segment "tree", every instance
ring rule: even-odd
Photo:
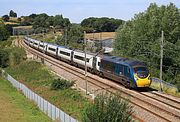
[[[66,28],[70,26],[71,24],[69,19],[68,18],[64,18],[63,23],[64,28]]]
[[[63,16],[61,15],[57,15],[54,17],[54,21],[53,25],[55,28],[62,29],[64,27],[64,23]]]
[[[8,15],[4,15],[3,17],[2,15],[2,19],[7,22],[8,20],[9,22],[9,16]]]
[[[49,16],[47,20],[46,19],[46,24],[49,26],[53,26],[54,21],[54,17],[53,16]]]
[[[20,17],[17,19],[20,23],[22,19]]]
[[[81,22],[81,26],[82,26],[86,29],[88,30],[86,31],[91,31],[92,29],[92,33],[94,29],[95,30],[101,32],[112,32],[116,30],[121,24],[123,24],[124,21],[119,19],[109,18],[105,17],[99,18],[90,17],[90,18],[85,19]]]
[[[89,105],[85,110],[83,114],[83,121],[86,122],[131,122],[132,120],[132,116],[131,118],[132,112],[133,114],[132,108],[129,104],[121,99],[117,96],[110,94],[112,95],[106,94],[102,94],[100,95],[99,95],[95,98],[94,103],[93,105]]]
[[[46,22],[46,20],[47,20],[49,16],[47,14],[43,13],[41,14],[40,14],[36,17],[35,18],[33,22],[33,28],[44,27],[42,28],[47,28],[48,26]]]
[[[160,51],[160,42],[161,32],[163,29],[164,33],[165,43],[164,47],[163,70],[165,74],[163,78],[165,80],[170,82],[178,75],[176,71],[174,71],[174,70],[176,66],[176,69],[180,67],[179,58],[178,60],[179,56],[180,48],[177,48],[176,43],[177,43],[179,38],[180,38],[180,12],[176,6],[174,4],[170,3],[169,5],[165,6],[163,5],[159,7],[154,3],[152,3],[147,9],[146,11],[135,15],[133,19],[127,22],[121,27],[117,30],[117,35],[114,43],[115,53],[120,55],[120,56],[132,58],[136,59],[141,60],[150,65],[150,69],[152,69],[153,70],[151,74],[158,77],[160,75],[157,72],[159,67],[160,57],[159,55]],[[170,76],[169,76],[165,73],[167,73],[170,72],[174,74]],[[153,71],[156,69],[156,72]],[[176,58],[173,57],[178,57]]]
[[[64,28],[63,34],[63,38],[60,39],[62,40],[58,40],[57,44],[64,45],[65,45],[72,48],[78,49],[82,49],[83,47],[84,46],[77,43],[78,41],[83,39],[83,29],[80,25],[76,24],[71,25],[70,27]]]
[[[23,16],[23,21],[21,21],[21,25],[24,26],[32,25],[34,20],[28,16],[24,17]]]
[[[17,13],[15,13],[12,9],[9,14],[10,17],[17,17]]]
[[[0,24],[0,41],[2,41],[8,39],[9,35],[10,36],[8,31],[5,25],[4,24]]]

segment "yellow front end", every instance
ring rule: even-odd
[[[150,75],[149,73],[148,77],[144,78],[140,78],[136,75],[135,74],[136,83],[137,87],[149,87],[151,83],[150,77],[149,79]]]

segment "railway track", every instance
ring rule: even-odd
[[[107,79],[104,79],[92,74],[88,73],[87,80],[90,84],[98,87],[105,91],[112,92],[110,93],[115,93],[118,91],[122,92],[121,96],[123,99],[128,100],[131,104],[136,106],[144,110],[149,113],[149,116],[155,116],[158,118],[157,121],[172,121],[176,122],[180,121],[180,100],[178,99],[179,100],[172,99],[168,97],[157,92],[143,92],[143,93],[127,89],[120,85]],[[47,56],[42,53],[27,46],[25,43],[21,42],[22,47],[23,47],[30,52],[35,55],[38,55],[39,57],[44,58],[45,55],[46,57],[46,59],[45,60],[57,67],[61,68],[70,73],[84,80],[84,71],[73,66],[70,66],[70,65],[63,62],[60,63],[60,61],[49,56]],[[134,117],[136,118],[140,121],[152,121],[150,120],[140,119],[139,117]],[[91,89],[88,90],[91,91]]]

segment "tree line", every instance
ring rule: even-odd
[[[159,70],[158,70],[160,66],[160,47],[161,31],[164,31],[164,40],[163,71],[163,80],[168,81],[179,86],[178,87],[180,88],[180,54],[179,56],[180,48],[180,10],[172,3],[166,6],[163,5],[159,7],[157,4],[153,3],[152,2],[145,12],[142,12],[138,14],[136,14],[132,20],[128,21],[122,26],[118,28],[117,33],[117,37],[115,40],[114,45],[115,51],[113,52],[117,55],[123,56],[124,57],[128,57],[140,60],[146,62],[146,64],[150,66],[152,76],[160,77],[159,76]]]
[[[84,30],[85,28],[86,32],[94,32],[92,31],[101,32],[113,32],[121,25],[126,21],[120,20],[122,19],[117,19],[104,17],[100,18],[90,17],[86,19],[85,19],[81,22],[81,26],[84,27]]]

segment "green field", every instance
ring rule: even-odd
[[[51,84],[56,77],[57,79],[57,76],[53,75],[45,66],[37,62],[33,61],[25,61],[18,65],[12,68],[12,67],[7,68],[6,71],[16,79],[23,83],[24,84],[37,93],[44,98],[64,111],[71,116],[81,121],[82,118],[81,113],[85,107],[89,104],[89,100],[88,102],[87,98],[83,97],[81,92],[71,88],[66,89],[62,90],[51,90]]]
[[[9,82],[5,80],[0,77],[0,122],[50,122],[51,120],[43,113],[37,108],[35,104],[29,101],[19,92],[14,88],[13,88]]]

